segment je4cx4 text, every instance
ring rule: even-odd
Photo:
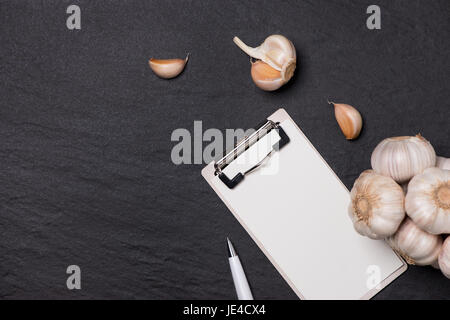
[[[242,315],[250,315],[265,314],[265,306],[263,305],[228,305],[227,315],[225,316]]]

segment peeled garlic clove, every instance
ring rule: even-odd
[[[394,234],[405,216],[404,205],[404,196],[402,188],[390,178],[382,175],[377,174],[371,170],[366,170],[357,178],[351,191],[351,202],[347,210],[357,232],[372,239],[381,239]]]
[[[296,51],[292,42],[282,35],[271,35],[265,39],[265,40],[259,47],[253,48],[248,46],[237,37],[234,37],[233,42],[250,56],[256,59],[261,60],[266,63],[274,69],[280,71],[281,78],[286,84],[292,77],[296,67]]]
[[[408,216],[422,229],[432,234],[450,233],[450,171],[434,167],[426,169],[423,173],[412,178],[408,185],[408,192],[405,199],[405,206]]]
[[[284,83],[283,78],[282,80],[280,71],[274,69],[267,64],[261,61],[257,61],[252,63],[251,74],[253,80],[256,85],[261,89],[267,91],[272,91],[276,90],[281,87]]]
[[[362,126],[362,118],[358,110],[350,105],[331,102],[328,103],[334,105],[335,116],[338,123],[345,137],[349,140],[357,138],[359,136]]]
[[[149,61],[149,67],[153,70],[155,74],[162,78],[167,79],[173,78],[179,75],[184,69],[189,57],[189,55],[184,59],[155,59],[151,58]]]
[[[450,158],[438,157],[440,156],[436,157],[436,167],[446,170],[450,170]]]
[[[431,265],[435,263],[438,258],[439,253],[442,246],[442,238],[439,236],[430,234],[420,229],[411,219],[406,218],[395,234],[387,239],[387,243],[398,253],[405,259],[408,264],[419,265]]]
[[[407,182],[414,176],[420,173],[426,168],[435,166],[436,157],[434,149],[428,141],[420,135],[413,136],[394,137],[385,139],[378,144],[374,150],[371,157],[371,165],[375,172],[392,177],[396,182],[401,183]]]
[[[438,259],[439,268],[446,277],[450,279],[450,236],[447,236],[446,240],[445,240],[440,252]]]

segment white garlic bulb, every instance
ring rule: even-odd
[[[426,232],[421,229],[410,219],[406,218],[400,226],[397,232],[392,236],[387,239],[388,244],[405,259],[408,264],[421,265],[431,265],[435,263],[438,258],[439,253],[442,246],[442,238],[437,235],[433,235]]]
[[[351,191],[351,202],[347,210],[357,232],[373,239],[382,239],[395,233],[405,216],[404,205],[404,196],[402,188],[393,180],[389,177],[377,174],[371,170],[365,170],[356,180]]]
[[[270,35],[260,46],[253,48],[248,46],[236,36],[233,40],[235,44],[251,57],[263,61],[256,64],[252,62],[252,77],[256,85],[262,89],[268,91],[272,91],[277,89],[289,81],[292,77],[296,68],[296,51],[294,46],[290,40],[281,35]]]
[[[439,268],[446,277],[450,279],[450,236],[447,236],[446,240],[445,240],[440,252],[438,259]]]
[[[436,167],[440,168],[441,169],[450,170],[450,158],[440,157],[436,157]]]
[[[403,183],[407,181],[417,174],[421,173],[424,169],[435,166],[436,158],[434,149],[428,141],[420,135],[413,136],[405,136],[388,138],[380,142],[374,150],[371,157],[371,164],[374,171],[380,174],[392,177],[397,183]]]
[[[405,208],[408,215],[419,227],[428,232],[434,234],[450,233],[450,170],[445,170],[434,167],[427,169],[421,174],[415,176],[408,184],[408,191],[405,200]]]

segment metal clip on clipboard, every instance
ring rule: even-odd
[[[268,120],[260,125],[258,129],[252,134],[241,141],[236,145],[234,149],[229,152],[222,158],[214,164],[215,170],[215,175],[218,175],[220,179],[228,188],[232,189],[240,183],[244,179],[245,175],[259,168],[264,163],[267,158],[271,156],[274,151],[278,151],[291,140],[290,139],[278,123]],[[271,130],[276,130],[280,136],[280,140],[273,145],[271,151],[262,159],[256,163],[249,169],[243,172],[240,172],[230,179],[222,170],[226,167],[240,155],[257,142],[263,137],[268,134]]]

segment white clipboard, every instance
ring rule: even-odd
[[[368,239],[357,234],[347,213],[350,197],[347,189],[283,108],[279,109],[251,135],[241,142],[221,160],[209,164],[202,171],[203,176],[298,296],[302,299],[370,299],[407,269],[407,265],[384,241]]]

